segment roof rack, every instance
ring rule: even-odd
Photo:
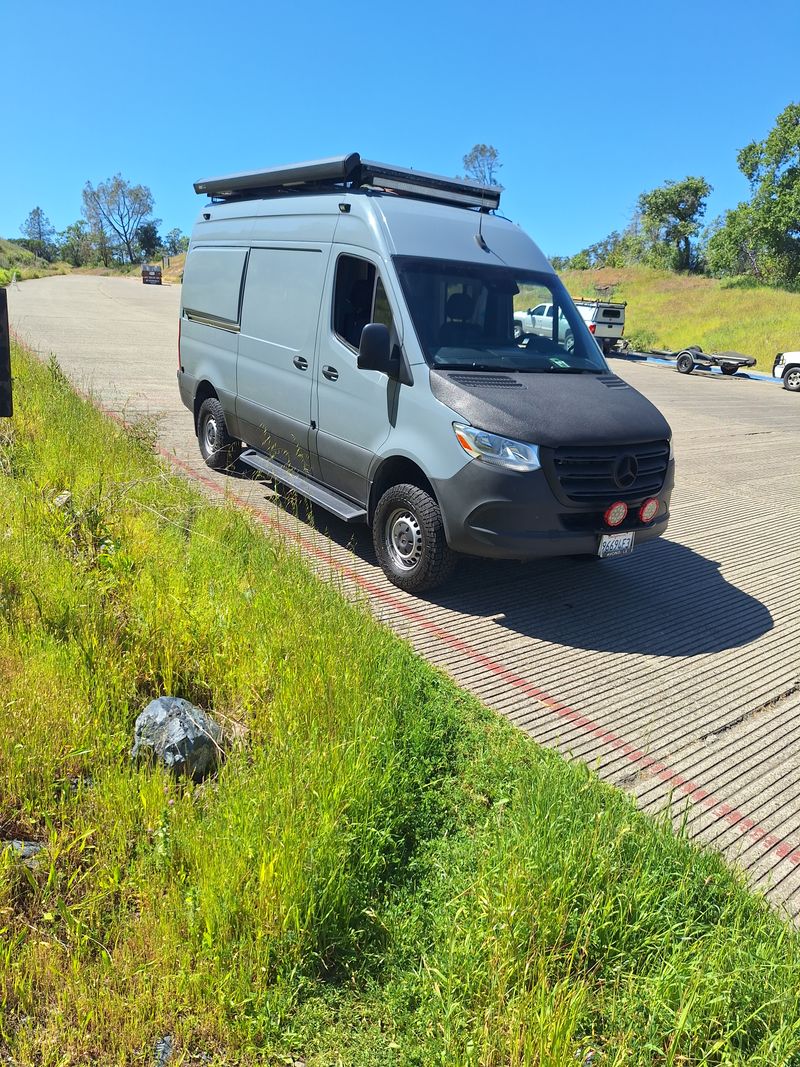
[[[218,201],[224,201],[290,193],[348,189],[367,187],[489,211],[499,207],[501,189],[497,186],[488,186],[465,179],[446,177],[361,159],[358,153],[197,181],[194,185],[195,192]]]

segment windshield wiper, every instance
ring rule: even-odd
[[[503,371],[507,372],[509,368],[495,365],[478,363],[454,363],[440,364],[434,364],[434,369],[441,370],[480,371],[496,372]]]
[[[547,373],[578,374],[588,373],[593,374],[599,373],[601,372],[588,368],[562,367],[556,366],[551,366],[547,368]]]

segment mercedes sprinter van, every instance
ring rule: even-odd
[[[589,329],[542,252],[518,226],[497,215],[499,188],[366,161],[355,154],[201,181],[194,188],[208,199],[193,230],[185,267],[180,318],[178,381],[183,402],[192,411],[202,454],[213,469],[243,461],[345,520],[370,524],[379,563],[392,583],[412,593],[431,588],[450,575],[459,554],[523,560],[556,555],[619,557],[667,528],[674,469],[669,425],[653,405],[610,370]],[[542,304],[553,307],[550,330],[515,336],[515,312]]]

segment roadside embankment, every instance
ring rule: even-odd
[[[571,295],[593,297],[597,286],[613,286],[613,300],[627,300],[625,336],[637,347],[644,349],[659,348],[675,350],[697,344],[707,352],[736,351],[756,357],[759,371],[770,373],[776,352],[800,350],[800,294],[752,284],[752,280],[718,280],[697,275],[679,274],[640,267],[582,271],[567,271],[561,276]]]
[[[215,1064],[514,1064],[721,1064],[763,1067],[794,1063],[800,1054],[800,939],[723,864],[637,813],[628,797],[534,744],[465,695],[332,585],[318,580],[299,553],[232,506],[214,506],[154,456],[148,424],[121,427],[75,394],[54,360],[44,366],[18,347],[13,351],[16,413],[0,432],[0,839],[40,844],[23,865],[18,847],[0,848],[0,1053],[20,1064],[134,1063],[150,1060],[158,1043],[188,1064],[202,1055]],[[219,774],[196,787],[130,761],[134,720],[151,698],[183,696],[237,729]]]

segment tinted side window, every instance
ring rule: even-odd
[[[373,264],[353,256],[343,255],[338,260],[335,280],[333,314],[333,328],[338,337],[354,349],[358,349],[363,327],[372,322],[384,323],[391,331],[393,327],[392,314],[384,286]]]

